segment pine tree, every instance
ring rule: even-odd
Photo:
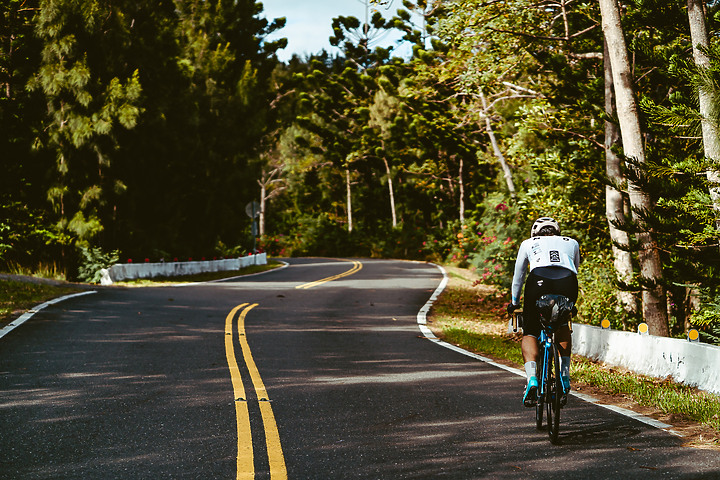
[[[55,158],[56,182],[47,192],[58,220],[56,227],[69,244],[76,241],[89,242],[104,228],[99,213],[110,191],[124,188],[123,184],[108,174],[116,145],[115,135],[119,128],[130,129],[134,127],[140,112],[138,105],[141,92],[138,72],[118,72],[112,63],[113,52],[128,34],[128,26],[121,11],[96,1],[42,0],[36,21],[36,31],[43,44],[40,68],[29,85],[46,98],[47,111],[41,135],[36,139],[38,147],[52,152]],[[105,35],[105,31],[112,31],[113,35]]]

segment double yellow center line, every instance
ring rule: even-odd
[[[358,261],[353,261],[353,267],[349,270],[340,274],[321,279],[316,281],[300,285],[295,287],[297,289],[307,289],[335,280],[351,275],[359,271],[362,267],[362,263]]]
[[[233,336],[233,320],[236,314],[241,311],[237,318],[238,341],[241,348],[243,360],[252,382],[258,401],[264,429],[271,480],[287,480],[287,471],[280,441],[279,432],[267,392],[251,353],[245,332],[245,319],[247,314],[259,304],[244,303],[233,308],[227,316],[225,326],[225,349],[234,393],[237,424],[237,479],[255,479],[254,450],[251,432],[250,415],[247,398],[235,352],[235,346]],[[354,274],[362,268],[362,262],[353,261],[353,267],[346,272],[298,286],[297,289],[307,289]]]
[[[233,338],[233,318],[238,311],[242,309],[237,321],[238,337],[245,365],[250,375],[259,404],[262,419],[264,427],[271,480],[287,480],[287,473],[280,441],[279,433],[268,395],[252,356],[245,332],[245,318],[249,311],[258,305],[244,303],[233,308],[226,318],[225,331],[225,347],[234,393],[238,435],[237,450],[237,479],[253,479],[255,475],[253,441],[252,441],[248,403],[235,353]]]

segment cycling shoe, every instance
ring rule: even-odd
[[[523,399],[523,403],[526,407],[530,408],[536,406],[537,398],[537,393],[538,383],[537,378],[533,376],[529,378],[529,379]]]

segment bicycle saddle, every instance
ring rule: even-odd
[[[544,294],[535,302],[540,316],[540,321],[542,325],[554,329],[566,324],[570,320],[574,306],[574,302],[567,297],[562,295],[550,294]]]

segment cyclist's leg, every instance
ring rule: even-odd
[[[526,374],[527,382],[523,399],[523,404],[527,407],[534,407],[537,397],[538,380],[536,376],[537,364],[540,354],[538,339],[531,335],[524,335],[521,344],[524,361],[524,366]]]
[[[537,315],[536,301],[539,296],[541,290],[537,283],[537,278],[531,271],[526,282],[524,291],[523,322],[523,338],[521,344],[521,348],[525,365],[525,369],[528,382],[524,393],[523,400],[524,405],[528,407],[535,406],[537,395],[538,380],[536,374],[537,362],[539,361],[540,351],[538,340],[540,333],[540,326]]]
[[[567,401],[567,393],[571,390],[570,379],[571,347],[571,332],[569,326],[563,326],[555,334],[556,343],[558,344],[558,350],[560,357],[559,373],[561,376],[563,388],[563,397],[561,403],[564,406]]]
[[[556,331],[555,337],[559,348],[559,352],[561,357],[570,356],[572,348],[572,341],[571,332],[568,326],[563,326]]]
[[[521,343],[521,347],[523,358],[525,363],[532,362],[537,362],[539,359],[540,351],[538,339],[534,336],[529,334],[525,334],[522,339]]]

